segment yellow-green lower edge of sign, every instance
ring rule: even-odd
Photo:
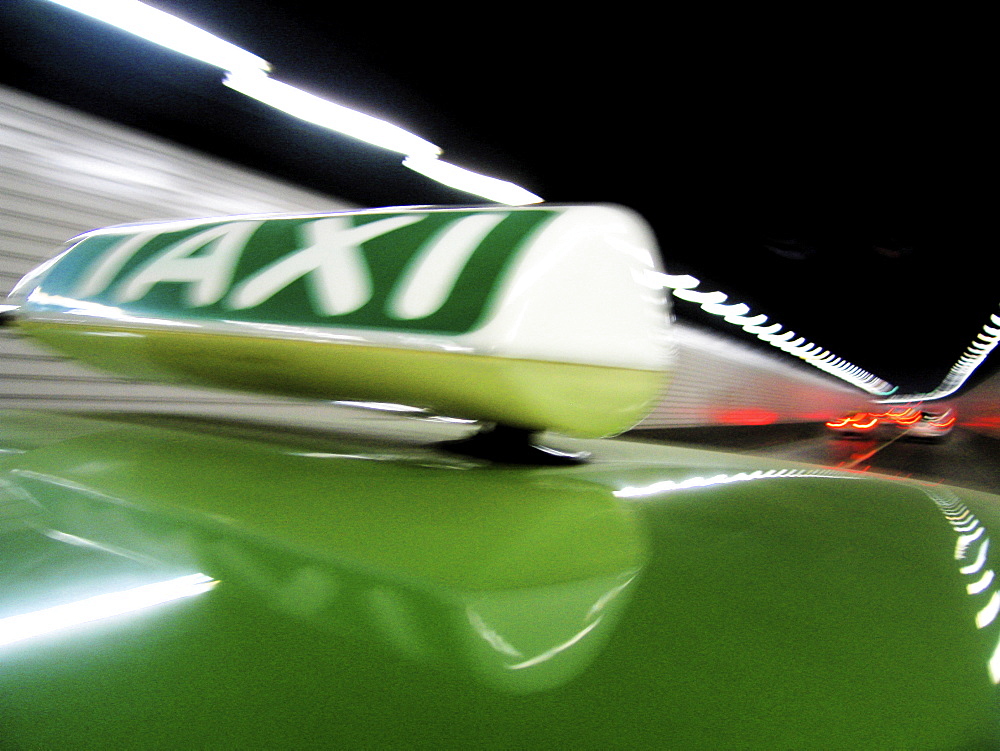
[[[143,379],[328,400],[354,400],[398,403],[443,415],[486,421],[534,430],[551,430],[578,437],[599,437],[617,434],[635,425],[650,412],[663,386],[666,374],[661,371],[591,365],[318,341],[241,336],[228,334],[32,321],[21,321],[20,330],[51,347],[95,367]]]

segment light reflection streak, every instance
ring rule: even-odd
[[[567,638],[539,651],[518,648],[494,628],[486,622],[480,613],[474,607],[467,607],[465,614],[468,623],[479,637],[490,646],[492,650],[504,657],[502,668],[506,671],[515,672],[537,667],[571,650],[584,642],[599,628],[606,627],[614,618],[614,614],[607,607],[632,585],[639,572],[635,572],[613,587],[604,592],[588,609],[581,622]],[[592,649],[596,643],[591,639]]]
[[[985,539],[979,548],[979,552],[975,560],[970,564],[959,569],[960,573],[965,574],[974,574],[979,572],[983,567],[986,561],[989,544],[989,539]]]
[[[956,542],[955,556],[956,560],[965,557],[965,551],[971,543],[982,537],[985,532],[985,527],[980,526],[976,531],[970,534],[960,535]]]
[[[375,411],[397,412],[415,414],[421,415],[426,413],[426,410],[419,408],[393,403],[346,400],[336,400],[337,404]]]
[[[997,648],[993,654],[988,664],[989,671],[991,679],[994,684],[1000,684],[1000,644],[998,644]]]
[[[976,620],[977,627],[981,629],[991,624],[995,619],[1000,609],[1000,592],[994,591],[989,603],[977,613]]]
[[[659,481],[643,487],[629,486],[612,491],[617,498],[640,498],[665,492],[764,479],[783,478],[801,478],[806,477],[850,479],[854,476],[832,470],[800,469],[778,469],[780,470],[755,471],[748,473],[743,472],[732,475],[720,474],[708,478],[698,476],[679,481],[667,480]]]
[[[976,597],[988,592],[996,577],[992,568],[983,571],[987,561],[990,541],[985,528],[972,511],[951,492],[943,489],[926,489],[926,493],[937,506],[958,536],[954,556],[956,561],[966,561],[971,554],[970,545],[981,539],[973,561],[959,568],[961,575],[972,576],[984,572],[977,580],[966,585],[966,591],[969,596]],[[981,630],[993,624],[1000,613],[1000,590],[993,589],[989,599],[985,605],[980,607],[975,616],[975,627]],[[1000,684],[1000,642],[998,642],[987,663],[987,670],[993,684]]]
[[[969,595],[978,594],[985,590],[993,581],[995,577],[993,570],[987,570],[979,580],[973,583],[968,584],[966,588]]]
[[[203,593],[219,583],[201,572],[160,582],[153,583],[122,591],[109,593],[32,612],[7,617],[0,620],[0,646],[6,645],[80,625],[143,609]]]
[[[41,305],[51,305],[65,308],[65,315],[103,319],[124,324],[142,324],[180,328],[199,328],[199,324],[171,319],[137,316],[127,313],[119,308],[98,303],[59,295],[51,295],[37,288],[28,297],[28,301]]]
[[[583,639],[601,623],[603,616],[598,616],[595,620],[571,638],[565,642],[549,649],[530,659],[516,664],[505,666],[510,670],[519,670],[531,667],[546,661],[558,654],[572,647]]]
[[[112,332],[88,330],[82,333],[89,336],[142,336],[141,332],[154,332],[173,329],[195,329],[204,334],[315,342],[331,342],[344,345],[401,347],[405,348],[430,349],[437,351],[467,353],[474,349],[470,346],[457,344],[446,339],[431,340],[426,337],[418,338],[400,332],[368,331],[363,335],[349,334],[317,326],[274,324],[226,319],[201,321],[131,315],[120,308],[48,293],[36,288],[27,299],[33,303],[63,307],[61,312],[32,312],[31,320],[39,322],[84,324],[90,326],[128,326],[131,332]]]
[[[627,579],[620,585],[611,589],[601,596],[591,607],[587,614],[587,618],[592,618],[602,611],[608,604],[612,600],[624,591],[628,587],[632,584],[636,577],[632,576]]]
[[[960,526],[955,526],[955,531],[965,533],[975,528],[979,521],[974,518],[966,523]]]
[[[471,610],[467,610],[467,616],[470,624],[483,639],[497,652],[513,657],[522,658],[523,654],[515,647],[507,641],[494,629],[488,626],[479,614]]]

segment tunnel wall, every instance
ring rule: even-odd
[[[967,393],[956,398],[950,403],[955,406],[959,425],[964,428],[990,437],[1000,439],[1000,372],[979,384]]]

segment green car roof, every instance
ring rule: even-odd
[[[147,415],[106,418],[11,411],[0,418],[0,703],[4,740],[17,748],[816,748],[996,748],[1000,585],[993,583],[989,530],[999,524],[997,497],[968,490],[632,441],[551,439],[561,448],[590,452],[590,462],[564,467],[509,466],[449,453],[429,427],[426,440],[382,430],[380,437]]]

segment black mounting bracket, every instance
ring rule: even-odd
[[[571,453],[540,445],[533,440],[536,431],[498,424],[486,426],[477,433],[467,438],[439,443],[438,447],[451,453],[474,458],[487,460],[499,464],[539,466],[572,466],[586,463],[590,455],[586,452]]]

